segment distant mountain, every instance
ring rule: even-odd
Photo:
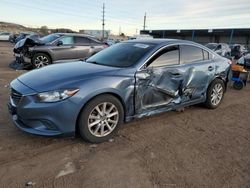
[[[18,24],[6,22],[0,22],[0,31],[16,32],[25,31],[28,29],[24,26],[19,24]]]
[[[29,28],[19,24],[6,22],[0,21],[0,32],[3,31],[15,33],[24,32],[30,31],[39,33],[43,33],[41,28]],[[47,31],[43,34],[50,33],[61,32],[70,33],[74,33],[75,31],[70,30],[72,29],[63,28],[60,28],[56,29],[47,29]]]

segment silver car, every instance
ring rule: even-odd
[[[38,39],[28,38],[22,40],[16,44],[13,51],[18,60],[22,62],[25,68],[29,67],[36,68],[40,68],[47,65],[58,62],[62,62],[66,60],[80,59],[84,59],[91,56],[96,53],[107,47],[105,44],[99,41],[95,38],[91,36],[87,35],[71,33],[57,33],[55,34],[51,34],[42,38]]]
[[[231,55],[231,50],[228,44],[224,43],[209,43],[206,45],[204,45],[208,48],[212,50],[216,53],[224,57],[230,57]]]

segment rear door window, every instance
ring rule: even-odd
[[[197,62],[202,61],[203,61],[203,50],[200,48],[194,46],[186,45],[181,45],[180,48],[180,60],[181,64],[188,64]]]
[[[76,38],[75,36],[75,43],[81,45],[90,45],[90,40],[89,39],[85,37],[81,37],[77,36]]]

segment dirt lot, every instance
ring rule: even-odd
[[[237,91],[229,88],[222,105],[217,110],[208,110],[200,106],[191,107],[182,112],[171,112],[140,120],[124,125],[112,142],[103,143],[96,146],[85,143],[79,138],[47,138],[29,135],[18,130],[12,123],[8,114],[6,104],[8,100],[8,92],[9,88],[4,86],[25,71],[16,71],[8,68],[9,62],[13,59],[11,45],[0,41],[0,99],[1,103],[0,110],[0,187],[24,187],[27,182],[34,183],[32,187],[140,187],[144,188],[153,187],[250,187],[250,86],[241,91]]]

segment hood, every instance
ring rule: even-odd
[[[100,65],[93,64],[80,61],[76,61],[78,62],[62,63],[63,64],[50,65],[43,68],[34,70],[20,76],[20,77],[16,78],[25,85],[38,92],[48,91],[50,90],[61,89],[67,87],[68,85],[72,86],[82,80],[89,79],[99,76],[110,74],[115,74],[116,71],[120,69],[120,68],[104,66]]]
[[[23,51],[23,50],[28,48],[29,47],[44,45],[46,44],[41,41],[41,40],[33,38],[28,37],[24,39],[23,39],[16,43],[16,44],[13,51],[15,52],[13,53],[19,53]]]

